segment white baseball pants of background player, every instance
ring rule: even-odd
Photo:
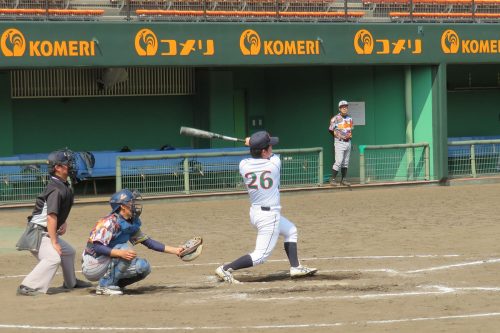
[[[254,266],[264,263],[271,254],[276,245],[280,235],[284,236],[284,242],[296,243],[298,238],[296,226],[290,221],[281,215],[279,208],[275,209],[272,208],[268,211],[262,210],[260,206],[251,206],[250,211],[250,222],[257,230],[257,236],[255,250],[250,255],[253,261]]]
[[[348,168],[349,164],[351,149],[351,141],[347,142],[341,141],[337,139],[336,138],[334,143],[335,151],[335,161],[332,167],[333,170],[340,171],[342,167],[343,168]]]

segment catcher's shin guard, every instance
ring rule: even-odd
[[[146,273],[139,274],[133,277],[129,278],[120,279],[117,284],[119,286],[117,287],[123,288],[127,286],[142,280],[146,278],[147,274],[148,276],[150,272]]]
[[[144,279],[150,274],[151,270],[150,263],[146,260],[141,258],[137,258],[133,264],[129,268],[127,272],[129,274],[122,274],[123,278],[118,280],[117,285],[121,288],[139,281]]]

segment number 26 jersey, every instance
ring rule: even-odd
[[[280,176],[281,162],[278,155],[273,154],[269,159],[261,158],[247,158],[242,160],[239,165],[239,172],[243,178],[248,191],[251,203],[254,205],[276,208],[280,209],[280,195],[279,191],[280,183]]]

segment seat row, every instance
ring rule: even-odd
[[[105,10],[93,9],[88,9],[84,10],[80,9],[35,9],[37,8],[29,9],[18,9],[0,8],[0,16],[28,16],[32,17],[43,16],[50,16],[73,17],[91,17],[102,16]]]
[[[366,14],[361,11],[349,11],[346,13],[343,11],[333,11],[329,12],[319,11],[299,11],[301,12],[293,11],[231,11],[209,10],[205,11],[201,10],[136,10],[136,14],[141,17],[165,17],[188,16],[204,16],[227,17],[274,17],[278,16],[283,17],[305,17],[346,18],[344,17],[353,18],[358,18],[362,17]]]
[[[458,12],[450,12],[446,13],[440,12],[390,12],[389,15],[392,19],[405,19],[409,18],[434,20],[435,19],[471,19],[475,18],[480,19],[500,19],[500,13],[482,13]]]
[[[364,5],[376,4],[383,5],[392,5],[411,4],[409,3],[418,4],[443,5],[473,5],[471,4],[480,5],[500,5],[500,0],[361,0]]]

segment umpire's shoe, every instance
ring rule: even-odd
[[[305,266],[299,265],[300,266],[290,268],[290,277],[292,278],[296,278],[309,276],[314,275],[317,271],[317,269],[315,268],[309,268]]]
[[[64,284],[63,282],[63,288],[66,289],[71,289],[76,288],[74,289],[81,288],[87,288],[92,287],[92,284],[89,282],[84,281],[77,279],[76,280],[76,284],[71,288],[67,287],[65,282]]]
[[[43,294],[43,293],[35,289],[22,285],[20,285],[17,290],[16,294],[19,296],[34,296],[38,295]]]
[[[221,265],[215,270],[215,274],[218,276],[221,281],[226,282],[230,284],[237,284],[241,283],[241,282],[235,279],[229,270],[227,270],[227,271],[223,269],[223,265]]]
[[[96,295],[112,295],[110,296],[119,295],[123,295],[123,292],[120,287],[116,286],[97,286],[96,289]]]

